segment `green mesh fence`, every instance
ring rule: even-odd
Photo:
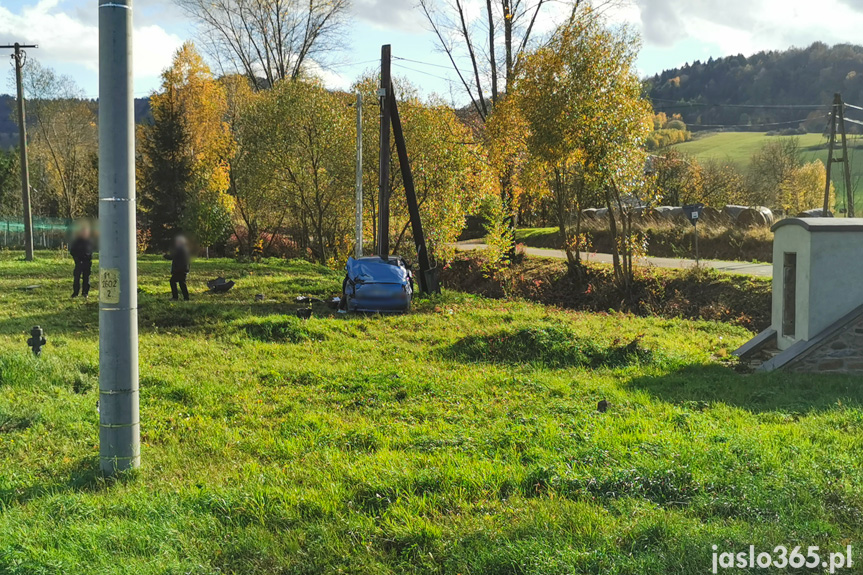
[[[33,217],[33,240],[35,249],[43,249],[60,248],[68,243],[72,224],[72,220],[61,218],[55,218]],[[11,249],[24,249],[24,226],[22,218],[0,218],[0,246]]]

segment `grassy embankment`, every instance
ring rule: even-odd
[[[452,292],[418,303],[413,314],[395,317],[329,316],[323,311],[305,324],[291,316],[296,294],[329,295],[340,287],[341,274],[300,261],[245,264],[216,260],[195,262],[192,303],[167,302],[166,263],[150,257],[140,261],[142,470],[120,481],[104,481],[97,474],[97,304],[69,299],[68,261],[43,253],[35,265],[0,257],[0,573],[371,573],[473,573],[477,574],[628,573],[688,574],[709,571],[713,544],[740,551],[748,546],[817,545],[833,550],[863,537],[863,392],[858,379],[838,376],[739,375],[720,360],[751,335],[741,328],[713,322],[640,318],[626,315],[565,312],[531,303],[489,300]],[[49,343],[40,359],[29,356],[25,334],[34,323],[45,327]],[[238,280],[237,288],[225,296],[203,295],[203,280],[218,275]],[[607,413],[596,411],[600,399],[611,402]]]

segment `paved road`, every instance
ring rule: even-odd
[[[754,263],[707,260],[701,260],[701,265],[714,269],[721,272],[764,277],[772,277],[772,264],[758,264]],[[662,268],[685,269],[695,266],[695,260],[657,257],[638,258],[638,264]],[[566,259],[565,251],[561,250],[529,247],[524,248],[526,254],[539,257],[547,257],[559,259]],[[612,254],[582,253],[582,258],[588,261],[602,263],[612,263]],[[484,249],[488,247],[480,240],[467,240],[456,244],[457,249],[463,251],[475,249]]]

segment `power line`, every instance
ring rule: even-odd
[[[453,81],[449,78],[448,78],[430,73],[425,71],[414,68],[409,67],[398,63],[393,63],[393,65],[403,69],[422,74],[449,82]]]
[[[801,123],[828,116],[820,116],[813,118],[806,118],[781,122],[764,123],[756,124],[734,124],[730,125],[692,124],[687,124],[687,128],[745,128],[764,127],[777,126],[797,123]]]
[[[394,56],[393,59],[398,60],[429,66],[439,68],[450,70],[453,68],[450,66],[432,63],[406,58]]]
[[[845,118],[845,121],[848,122],[858,125],[859,125],[863,126],[863,121],[859,121],[848,118]]]
[[[830,105],[799,105],[789,104],[785,105],[769,104],[762,105],[752,104],[717,104],[693,102],[683,102],[659,98],[651,98],[651,102],[670,102],[670,105],[666,105],[660,104],[660,106],[667,107],[705,107],[728,108],[765,109],[810,109],[815,110],[828,108]]]
[[[321,66],[323,69],[338,68],[363,65],[374,63],[379,63],[379,60],[365,60],[367,61],[352,62],[348,62],[328,65],[326,66]]]

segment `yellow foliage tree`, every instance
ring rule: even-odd
[[[626,288],[631,282],[635,241],[632,234],[630,208],[649,199],[655,188],[643,184],[646,158],[643,147],[654,120],[651,106],[642,97],[641,83],[633,67],[639,39],[627,30],[610,28],[594,12],[586,11],[559,28],[549,42],[526,59],[514,93],[529,130],[527,142],[531,157],[541,166],[554,198],[559,230],[571,265],[578,267],[580,242],[579,225],[588,194],[598,195],[604,199],[609,212],[609,224],[616,241],[614,253],[615,277]]]
[[[787,214],[794,215],[807,210],[823,208],[825,183],[826,179],[826,169],[821,160],[817,159],[812,162],[804,164],[794,169],[790,177],[782,184],[779,195],[780,206]],[[830,188],[829,209],[833,211],[835,204],[835,190],[832,182]]]
[[[187,42],[176,52],[171,66],[163,72],[161,90],[150,97],[154,124],[142,126],[139,132],[142,155],[141,171],[142,205],[150,225],[154,243],[161,248],[165,248],[179,228],[187,228],[201,246],[209,246],[223,239],[229,231],[232,201],[226,194],[229,187],[229,159],[235,148],[226,121],[227,102],[224,88],[215,78],[192,43]]]

